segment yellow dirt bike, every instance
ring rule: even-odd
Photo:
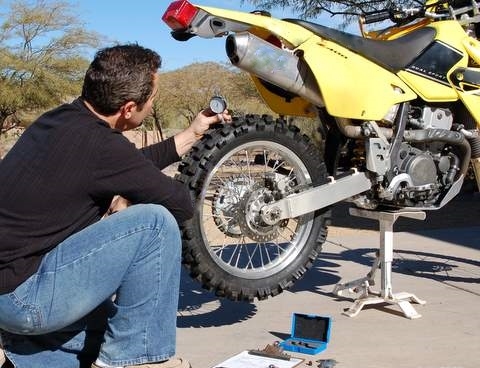
[[[196,35],[205,38],[226,37],[226,52],[233,65],[249,73],[264,101],[279,117],[247,115],[211,130],[182,162],[177,177],[187,185],[196,204],[196,215],[183,228],[183,259],[193,276],[218,295],[235,300],[263,299],[277,294],[293,285],[315,261],[326,239],[331,205],[348,200],[358,207],[373,210],[435,210],[444,206],[459,193],[470,163],[480,172],[480,141],[478,130],[480,119],[480,44],[452,14],[445,2],[441,11],[433,12],[435,4],[415,9],[388,9],[383,13],[365,14],[365,22],[377,21],[386,16],[398,23],[398,27],[387,34],[380,32],[357,36],[300,19],[277,19],[262,11],[248,13],[191,4],[187,1],[173,1],[163,16],[176,40],[185,41]],[[299,129],[283,120],[285,116],[317,117],[324,134],[324,146],[320,149],[306,138]],[[475,9],[466,11],[472,24],[476,22],[476,2]],[[216,99],[212,108],[223,108],[221,100]]]

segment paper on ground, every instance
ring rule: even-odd
[[[249,351],[244,351],[228,359],[223,362],[216,365],[212,368],[265,368],[271,365],[275,366],[277,368],[292,368],[296,366],[301,363],[303,359],[293,357],[289,360],[277,359],[254,355],[247,352]]]

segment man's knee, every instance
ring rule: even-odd
[[[151,204],[139,204],[131,207],[136,213],[135,216],[139,216],[143,218],[145,222],[150,224],[153,228],[160,230],[164,233],[168,233],[169,236],[180,241],[180,232],[178,224],[174,217],[166,208],[161,205]]]
[[[140,210],[144,212],[149,216],[153,216],[157,220],[159,224],[164,224],[164,226],[172,227],[178,230],[178,225],[174,217],[169,210],[167,210],[164,206],[155,204],[140,204]]]
[[[161,224],[164,220],[168,223],[176,222],[173,216],[164,206],[155,204],[136,204],[130,206],[122,212],[126,215],[127,213],[131,216],[134,216],[139,219],[143,219],[143,221],[157,221]]]

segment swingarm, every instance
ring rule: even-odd
[[[366,173],[355,171],[354,173],[336,180],[331,177],[331,182],[305,191],[297,194],[291,195],[280,200],[264,206],[260,212],[263,221],[269,225],[274,225],[279,221],[284,219],[297,217],[323,208],[364,192],[371,189],[372,184],[371,181]]]

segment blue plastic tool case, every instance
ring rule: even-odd
[[[329,317],[307,314],[294,313],[292,317],[291,337],[280,343],[280,345],[284,350],[313,355],[317,354],[326,349],[330,339],[331,325],[331,318]]]

